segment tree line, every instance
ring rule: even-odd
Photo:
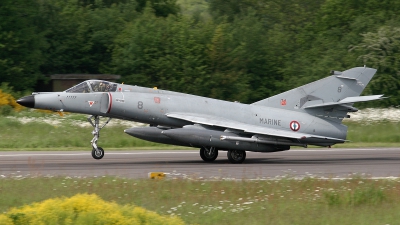
[[[400,0],[258,0],[112,0],[1,0],[0,7],[0,83],[6,82],[17,91],[32,90],[39,81],[46,81],[51,74],[85,73],[122,75],[121,82],[143,86],[160,88],[227,100],[251,103],[329,75],[329,70],[343,70],[362,65],[379,69],[377,73],[363,94],[386,94],[390,99],[367,104],[375,106],[400,105]]]

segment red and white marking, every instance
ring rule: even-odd
[[[88,101],[90,107],[92,107],[94,103],[94,101]]]
[[[298,131],[300,128],[300,123],[296,121],[291,121],[290,124],[290,129],[293,131]]]

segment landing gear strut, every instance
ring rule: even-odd
[[[202,159],[206,162],[211,162],[215,160],[218,156],[218,150],[214,147],[202,147],[200,150],[200,155]]]
[[[94,136],[92,140],[91,139],[92,151],[92,156],[93,158],[98,160],[104,157],[104,149],[98,146],[97,147],[97,142],[100,136],[100,130],[106,126],[112,118],[108,118],[108,119],[101,127],[100,124],[100,116],[96,115],[93,115],[87,118],[87,119],[89,122],[94,128],[94,130],[92,132],[93,136]],[[93,120],[91,119],[94,118]]]

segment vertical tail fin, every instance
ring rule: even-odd
[[[342,72],[336,71],[332,71],[330,76],[288,91],[254,103],[252,105],[258,105],[297,111],[305,111],[308,113],[317,115],[335,120],[339,119],[342,120],[346,116],[347,112],[353,112],[358,110],[352,106],[354,102],[357,102],[381,99],[382,96],[372,96],[368,98],[363,97],[359,97],[376,72],[376,69],[364,67],[356,67]]]

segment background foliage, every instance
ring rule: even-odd
[[[250,103],[326,76],[330,70],[343,70],[356,66],[367,66],[377,68],[378,72],[364,94],[384,94],[392,97],[387,100],[370,103],[379,106],[399,105],[400,99],[400,2],[393,0],[366,0],[361,3],[357,0],[243,0],[239,2],[230,0],[44,0],[24,1],[20,0],[5,0],[0,3],[0,82],[7,82],[17,91],[32,90],[38,81],[47,79],[46,75],[65,73],[109,73],[122,75],[121,81],[126,83],[172,90],[205,96]]]

